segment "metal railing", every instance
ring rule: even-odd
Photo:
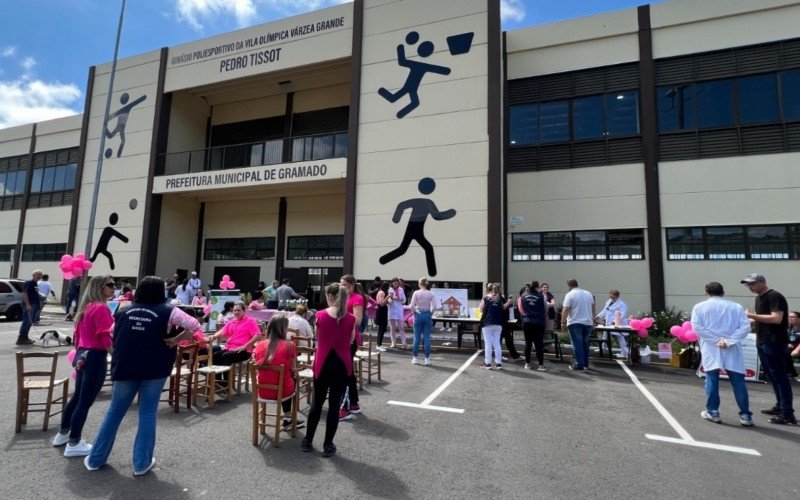
[[[171,175],[279,164],[283,163],[347,157],[348,132],[340,132],[329,134],[322,134],[216,147],[198,150],[169,153],[158,155],[163,167],[164,175]]]

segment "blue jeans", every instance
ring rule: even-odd
[[[112,449],[117,431],[135,396],[139,393],[139,417],[138,428],[133,447],[133,461],[134,471],[142,471],[149,467],[152,459],[155,445],[156,429],[156,414],[161,393],[167,378],[148,380],[130,380],[114,381],[111,403],[100,427],[88,459],[88,464],[93,467],[98,467],[106,464]]]
[[[30,329],[34,321],[36,320],[40,306],[38,305],[31,305],[31,312],[26,311],[23,303],[23,317],[19,332],[18,339],[28,339]]]
[[[749,409],[749,399],[744,374],[733,372],[728,370],[727,373],[733,389],[735,399],[739,408],[739,413],[740,417],[750,417],[752,414]],[[707,398],[706,409],[710,415],[718,416],[720,403],[719,390],[719,385],[720,369],[712,370],[706,372],[706,377],[705,386]]]
[[[793,396],[786,365],[784,347],[768,344],[759,344],[757,347],[759,358],[766,374],[772,385],[776,398],[776,406],[786,419],[794,416],[794,411],[792,405]]]
[[[71,444],[75,444],[80,441],[84,425],[90,408],[101,390],[105,380],[107,369],[107,351],[93,349],[87,351],[83,369],[77,371],[74,391],[62,414],[60,429],[61,434],[69,431],[69,439]]]
[[[70,310],[72,307],[73,315],[77,310],[79,299],[78,294],[68,293],[67,301],[65,307],[66,314],[70,314]]]
[[[568,330],[573,348],[574,367],[579,368],[587,368],[589,365],[589,340],[592,330],[592,325],[574,323],[568,326]]]
[[[424,340],[424,347],[425,357],[429,359],[431,351],[430,337],[432,326],[432,314],[430,310],[421,310],[414,313],[414,337],[412,351],[412,356],[417,357],[419,350],[419,344],[422,337]]]

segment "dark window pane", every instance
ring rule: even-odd
[[[708,258],[724,260],[727,259],[745,259],[744,236],[744,229],[741,227],[708,227],[706,231],[708,250]]]
[[[692,92],[692,86],[690,85],[681,85],[660,87],[657,92],[659,119],[659,131],[665,132],[695,128]]]
[[[313,138],[313,147],[312,160],[330,158],[333,156],[334,140],[334,136],[330,135],[325,136],[320,136]]]
[[[695,94],[697,102],[697,119],[699,128],[709,128],[714,127],[729,126],[734,124],[733,101],[733,80],[722,80],[714,82],[698,83],[695,86]]]
[[[31,192],[33,193],[37,193],[41,191],[43,169],[38,168],[33,171],[32,179]]]
[[[509,107],[509,145],[531,145],[537,143],[538,119],[537,105],[519,105]]]
[[[789,227],[791,250],[790,259],[800,259],[800,224],[796,224]]]
[[[541,238],[540,233],[517,233],[512,235],[512,260],[518,261],[541,260]]]
[[[6,179],[6,173],[0,173],[0,196],[1,196],[5,195]]]
[[[800,120],[800,70],[782,72],[781,80],[784,120]]]
[[[335,148],[334,157],[341,158],[347,156],[348,146],[348,133],[336,133],[335,140]]]
[[[740,78],[738,82],[739,121],[744,124],[751,123],[774,122],[779,120],[777,85],[775,73],[750,77]]]
[[[49,167],[44,169],[42,184],[42,192],[49,192],[53,191],[54,182],[55,174],[55,167]]]
[[[693,259],[701,260],[706,258],[703,246],[703,232],[702,228],[672,228],[667,230],[667,249],[668,259],[680,260]]]
[[[753,226],[747,228],[750,258],[755,259],[789,259],[789,241],[786,226]]]
[[[539,143],[546,143],[569,141],[569,127],[568,102],[553,102],[539,105]]]
[[[605,131],[604,123],[603,100],[603,96],[595,96],[573,100],[573,136],[575,140],[598,138],[603,138]]]
[[[65,165],[65,174],[64,189],[69,190],[75,188],[75,181],[77,168],[77,164],[72,163],[72,164]]]
[[[543,251],[543,256],[544,260],[573,260],[573,238],[571,232],[550,232],[546,233],[542,233]]]
[[[14,185],[14,189],[13,194],[18,195],[22,195],[24,194],[26,178],[26,171],[20,170],[16,172],[16,179]],[[8,177],[10,178],[15,173],[11,172]],[[9,194],[7,189],[5,194]]]
[[[64,190],[65,181],[66,165],[62,165],[55,168],[55,173],[53,191],[59,191]]]
[[[638,95],[637,91],[626,91],[607,94],[605,98],[606,128],[606,135],[610,136],[629,135],[634,135],[639,133],[638,107]]]

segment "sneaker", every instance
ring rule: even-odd
[[[313,451],[313,447],[311,443],[307,438],[303,438],[301,442],[301,449],[302,451],[307,453]]]
[[[82,440],[78,443],[74,445],[68,443],[64,452],[64,457],[73,457],[84,456],[89,455],[93,446],[89,444]]]
[[[452,328],[449,327],[445,330],[448,332],[452,332]]]
[[[134,476],[141,476],[146,474],[147,473],[155,466],[156,462],[155,458],[152,458],[150,464],[144,469],[140,471],[134,471]]]
[[[431,366],[431,361],[429,357],[426,357],[424,362],[425,366]]]
[[[283,430],[287,430],[291,429],[292,423],[293,422],[289,419],[284,419],[282,422],[282,428]],[[296,426],[297,429],[301,429],[305,427],[305,421],[301,420],[298,420]]]
[[[761,414],[776,416],[781,415],[781,411],[779,410],[781,409],[776,406],[771,407],[773,408],[768,409],[764,409],[760,410]]]
[[[740,425],[744,427],[753,427],[753,421],[751,416],[747,415],[740,415],[739,422],[740,420]]]
[[[339,416],[339,421],[349,420],[353,419],[350,411],[344,409],[340,409]]]
[[[417,365],[418,363],[418,359],[416,357],[412,357],[411,362],[412,365]]]
[[[769,419],[770,423],[778,425],[797,425],[797,419],[793,416],[789,417],[785,417],[781,414]]]
[[[84,463],[85,468],[90,471],[94,471],[99,470],[101,466],[94,467],[89,465],[89,456],[87,455],[84,459],[83,463]]]
[[[721,419],[718,415],[714,415],[705,410],[704,409],[701,413],[701,417],[714,423],[721,423]]]
[[[479,366],[484,369],[489,370],[491,369],[491,365],[489,364],[484,363]]]
[[[573,364],[569,365],[568,366],[570,370],[579,371],[584,371],[585,369],[585,368],[579,365],[571,365]]]
[[[28,338],[21,338],[16,341],[16,345],[29,345],[34,344],[34,341]]]
[[[618,353],[614,356],[618,359],[626,359],[629,357],[626,354]]]
[[[354,403],[353,405],[352,403],[349,410],[351,414],[360,414],[361,412],[360,406],[358,403]]]
[[[526,370],[530,370],[531,369],[531,365],[528,363],[527,362],[524,366],[525,371]]]
[[[501,357],[502,361],[508,361],[508,358],[504,356]]]
[[[337,449],[335,445],[331,443],[332,444],[324,445],[323,450],[322,456],[326,458],[332,457],[332,456],[336,454]]]
[[[69,441],[69,435],[68,433],[64,433],[58,432],[52,441],[52,446],[57,447],[67,444]]]
[[[537,371],[542,372],[546,372],[550,369],[542,365],[539,365],[537,369]]]
[[[496,364],[496,370],[502,370],[503,368],[502,369],[502,364]]]
[[[377,349],[378,351],[383,352],[387,351],[387,349],[386,348],[382,346],[378,346]]]

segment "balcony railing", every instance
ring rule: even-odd
[[[160,160],[163,164],[164,175],[171,175],[278,164],[283,163],[347,157],[348,132],[322,134],[216,147],[199,150],[160,154]]]

